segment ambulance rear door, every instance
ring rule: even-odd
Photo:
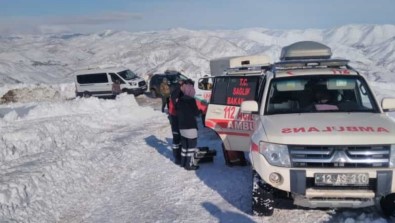
[[[265,79],[265,75],[241,76],[230,76],[223,76],[215,77],[211,97],[206,116],[205,125],[217,132],[223,142],[225,150],[244,151],[249,151],[250,136],[255,129],[258,114],[243,114],[239,112],[241,103],[246,100],[254,100],[260,103],[262,95]]]

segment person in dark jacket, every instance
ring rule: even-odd
[[[176,106],[176,109],[181,137],[181,146],[182,144],[181,153],[181,166],[188,170],[194,170],[198,169],[198,159],[196,159],[195,154],[197,151],[197,140],[198,134],[196,116],[200,115],[197,107],[196,102],[194,98],[195,92],[194,88],[191,82],[186,81],[180,88],[183,94],[179,99]]]
[[[176,106],[180,97],[183,95],[181,90],[180,87],[183,83],[181,79],[178,84],[174,85],[171,86],[171,91],[169,103],[169,110],[168,110],[170,123],[173,137],[172,144],[172,149],[174,160],[176,164],[180,164],[181,162],[181,138],[178,121]]]

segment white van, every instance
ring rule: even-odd
[[[138,95],[143,93],[147,90],[147,86],[146,81],[142,78],[138,76],[130,70],[124,67],[112,67],[114,68],[96,69],[89,69],[77,71],[75,75],[76,96],[85,97],[93,96],[104,97],[113,96],[112,91],[112,85],[115,80],[119,79],[121,84],[121,88],[122,92],[126,92],[130,94]]]
[[[313,208],[358,208],[372,206],[379,202],[385,214],[395,216],[395,123],[385,112],[395,110],[395,98],[384,98],[380,106],[363,75],[348,65],[348,60],[338,59],[331,59],[331,48],[317,42],[302,41],[283,48],[279,62],[273,64],[266,73],[258,75],[228,75],[215,78],[212,95],[206,116],[206,124],[220,135],[226,150],[249,151],[253,175],[252,182],[252,212],[257,215],[272,215],[279,195],[284,194],[293,199],[296,205]]]

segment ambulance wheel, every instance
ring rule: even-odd
[[[393,193],[381,198],[380,203],[381,208],[384,214],[387,216],[395,217],[395,193]]]
[[[83,92],[83,95],[81,95],[85,98],[87,98],[91,97],[91,93],[90,93],[87,91]]]
[[[273,196],[274,189],[268,184],[264,182],[263,181],[255,170],[253,170],[252,183],[252,211],[253,215],[260,216],[269,216],[273,215],[274,207],[274,194]]]

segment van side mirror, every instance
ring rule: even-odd
[[[255,101],[250,100],[248,101],[243,101],[241,104],[241,105],[240,109],[241,113],[252,114],[250,113],[258,112],[258,103]]]
[[[391,111],[395,110],[395,98],[383,98],[381,104],[383,110],[386,111]]]

